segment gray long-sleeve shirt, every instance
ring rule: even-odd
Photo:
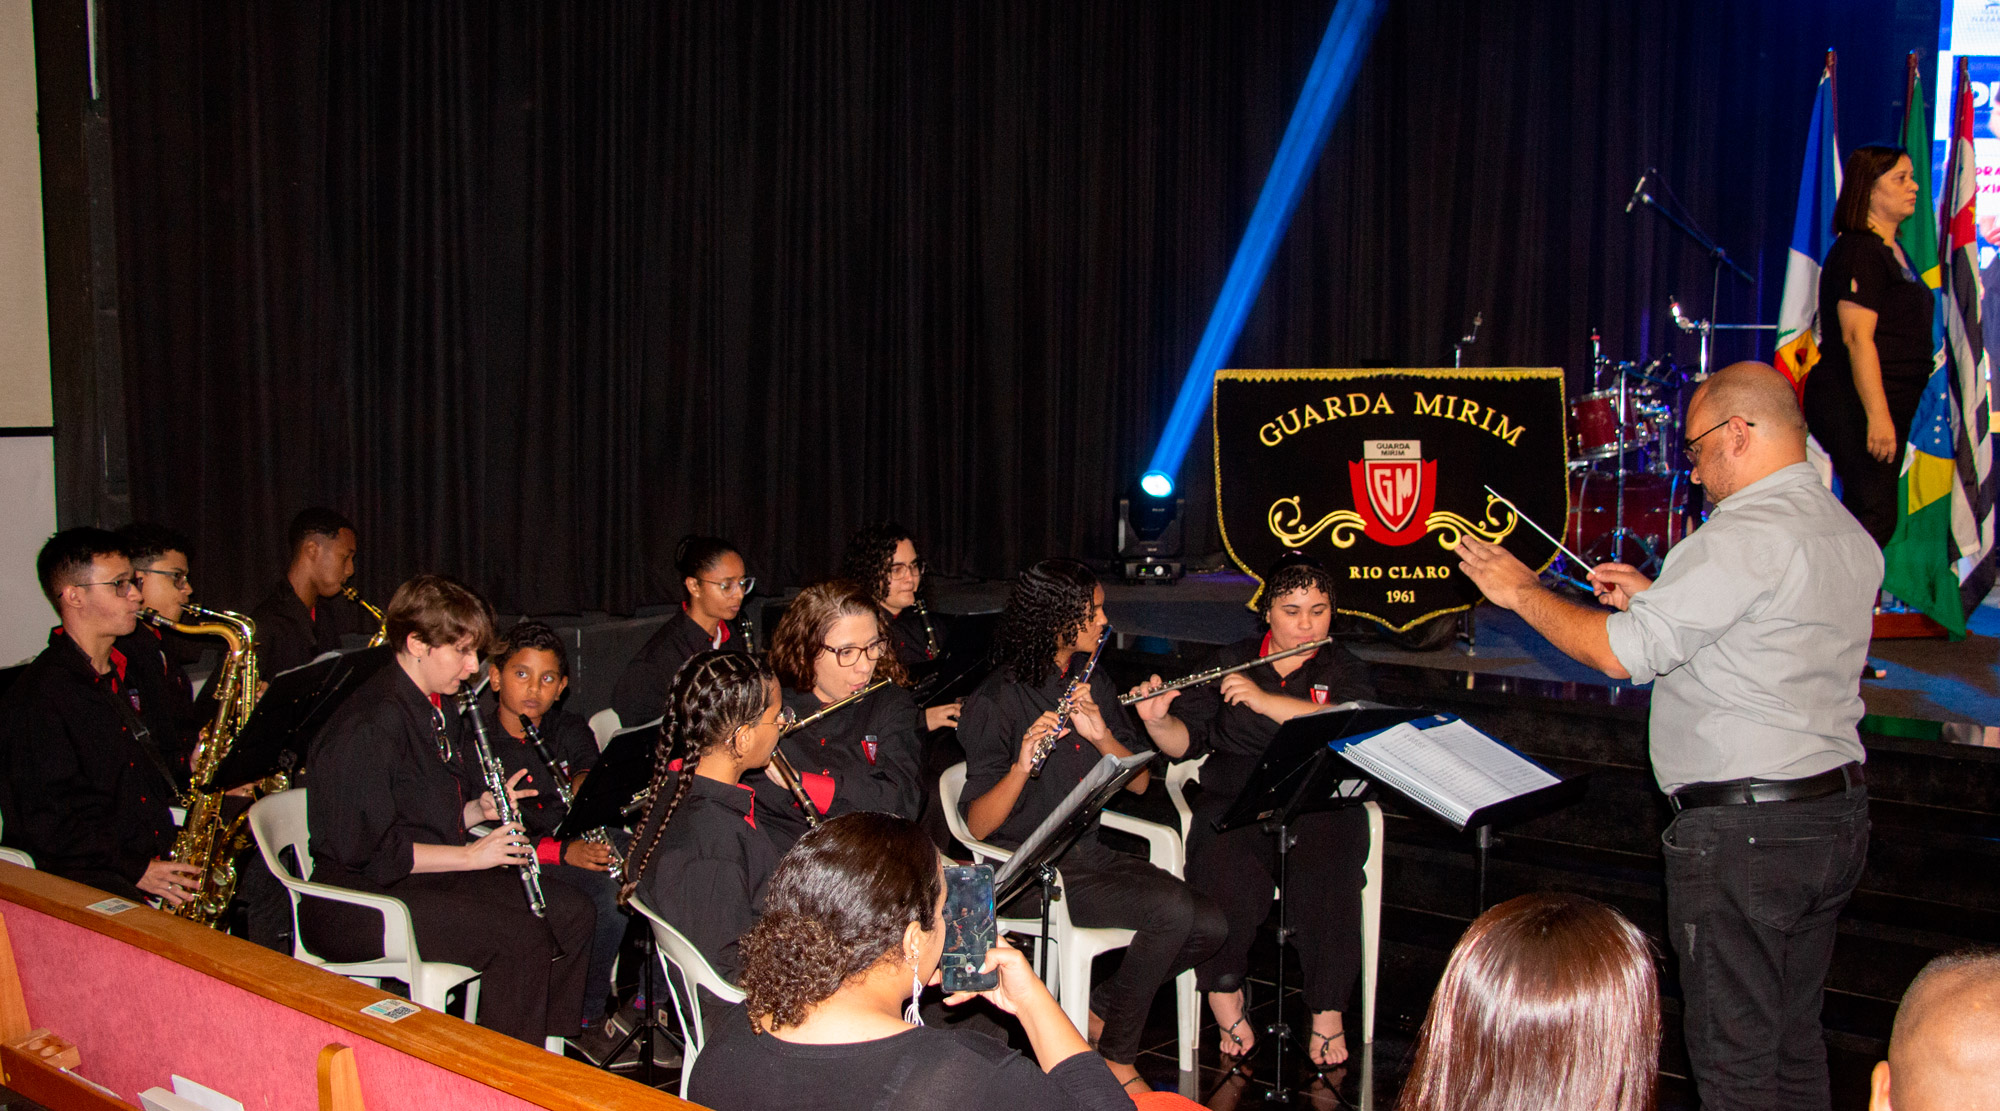
[[[1798,779],[1865,758],[1855,729],[1863,711],[1858,682],[1871,632],[1873,603],[1884,573],[1882,555],[1867,533],[1819,481],[1811,466],[1801,462],[1781,469],[1723,499],[1703,526],[1670,552],[1653,587],[1635,596],[1628,611],[1609,617],[1610,648],[1637,683],[1653,683],[1649,743],[1656,780],[1668,794],[1687,784],[1749,778]]]

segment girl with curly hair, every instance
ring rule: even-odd
[[[738,942],[763,908],[766,886],[781,853],[743,775],[765,766],[788,719],[775,677],[761,659],[742,653],[711,650],[690,657],[675,676],[655,760],[650,800],[631,845],[624,899],[638,892],[649,906],[682,932],[723,976],[734,982],[739,973]]]
[[[1341,702],[1375,697],[1368,666],[1336,643],[1226,677],[1217,685],[1202,685],[1134,704],[1153,745],[1173,759],[1207,757],[1189,836],[1187,880],[1221,906],[1229,921],[1228,940],[1195,970],[1220,1030],[1220,1050],[1229,1057],[1248,1054],[1255,1042],[1243,995],[1251,944],[1271,909],[1276,872],[1274,838],[1255,825],[1216,834],[1212,822],[1230,811],[1283,722]],[[1367,816],[1358,805],[1337,810],[1306,814],[1288,830],[1299,838],[1287,870],[1287,897],[1305,977],[1305,1002],[1313,1017],[1307,1056],[1322,1069],[1348,1058],[1342,1014],[1359,973],[1362,870],[1368,847]],[[1266,575],[1260,610],[1268,631],[1222,648],[1203,669],[1243,664],[1327,637],[1334,614],[1334,584],[1322,563],[1295,552],[1282,558]],[[1162,684],[1156,674],[1130,693],[1150,692]]]
[[[999,987],[978,995],[1018,1017],[1031,1045],[1034,1061],[983,1034],[923,1026],[906,1015],[906,1006],[925,983],[936,983],[945,934],[941,913],[945,895],[940,859],[923,828],[905,819],[877,813],[851,813],[832,820],[803,836],[772,877],[765,912],[741,943],[744,1008],[719,1017],[690,1077],[689,1099],[720,1111],[799,1106],[835,1111],[905,1111],[943,1106],[962,1111],[1131,1111],[1133,1104],[1017,950],[1002,944],[989,951],[984,969],[1000,973]],[[946,1000],[957,1004],[974,996],[963,992]]]
[[[1069,724],[1057,735],[1039,777],[1029,775],[1033,754],[1054,726],[1056,706],[1106,629],[1103,590],[1087,567],[1073,560],[1050,558],[1023,572],[1013,589],[995,638],[1002,663],[967,700],[958,733],[966,754],[967,778],[959,804],[974,837],[1016,848],[1105,755],[1123,756],[1148,748],[1101,667],[1078,692]],[[1115,976],[1092,993],[1092,1027],[1102,1053],[1122,1081],[1143,1090],[1134,1065],[1146,1016],[1158,988],[1211,955],[1227,936],[1227,921],[1213,902],[1147,861],[1114,850],[1099,840],[1093,826],[1059,858],[1071,919],[1078,925],[1136,930]],[[1142,793],[1150,776],[1142,770],[1129,789]]]
[[[848,539],[839,577],[862,588],[877,602],[885,617],[885,634],[898,661],[913,678],[924,679],[936,665],[948,637],[949,626],[943,617],[930,615],[919,597],[925,566],[908,531],[894,521],[879,521],[861,527]],[[924,709],[922,727],[926,732],[957,725],[962,703],[955,702]]]
[[[808,587],[792,602],[774,631],[768,660],[783,686],[785,705],[800,722],[886,678],[890,683],[786,736],[779,745],[797,772],[818,818],[859,810],[898,814],[915,820],[923,810],[922,752],[915,726],[917,711],[898,660],[890,651],[879,610],[862,588],[837,580]],[[807,828],[794,795],[767,777],[758,777],[759,803],[767,814],[781,815],[793,841]]]

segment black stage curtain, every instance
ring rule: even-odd
[[[1047,554],[1109,555],[1114,492],[1145,463],[1212,305],[1331,9],[1331,3],[879,2],[217,2],[104,6],[135,511],[192,532],[205,596],[244,605],[279,573],[285,519],[305,503],[342,507],[362,527],[361,586],[377,599],[419,568],[460,575],[506,611],[623,610],[672,597],[671,546],[687,530],[733,536],[762,577],[802,582],[828,570],[853,525],[886,514],[912,527],[939,569],[1001,576]],[[1620,211],[1639,169],[1658,164],[1695,215],[1763,278],[1761,288],[1725,286],[1725,317],[1774,316],[1809,97],[1824,45],[1852,40],[1863,76],[1900,95],[1898,46],[1935,37],[1936,5],[1663,0],[1656,3],[1395,1],[1231,363],[1240,366],[1438,365],[1475,310],[1487,314],[1474,362],[1582,367],[1593,324],[1621,358],[1689,344],[1667,334],[1666,295],[1705,305],[1706,266],[1656,219]],[[1195,549],[1213,549],[1210,463],[1200,441],[1184,473]]]

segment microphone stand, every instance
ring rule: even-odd
[[[1701,331],[1699,368],[1695,377],[1697,381],[1705,381],[1712,371],[1711,363],[1712,331],[1719,326],[1713,324],[1719,310],[1719,288],[1722,271],[1726,268],[1747,283],[1754,285],[1754,277],[1727,254],[1725,250],[1689,219],[1658,203],[1650,191],[1641,189],[1634,200],[1659,214],[1684,235],[1710,259],[1712,267],[1711,296],[1711,312]]]

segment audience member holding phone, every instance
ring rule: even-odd
[[[982,998],[1017,1016],[1035,1054],[1033,1061],[982,1034],[924,1027],[907,1006],[926,983],[937,983],[946,942],[944,869],[928,836],[918,824],[892,815],[856,811],[833,819],[805,835],[780,864],[769,885],[763,917],[740,942],[745,1006],[718,1016],[690,1080],[689,1099],[720,1111],[785,1106],[815,1107],[829,1111],[947,1107],[960,1111],[1018,1111],[1022,1108],[1132,1111],[1133,1101],[1066,1016],[1019,951],[999,941],[988,953],[981,971],[998,973],[998,986],[986,992],[953,994],[947,1004]]]

